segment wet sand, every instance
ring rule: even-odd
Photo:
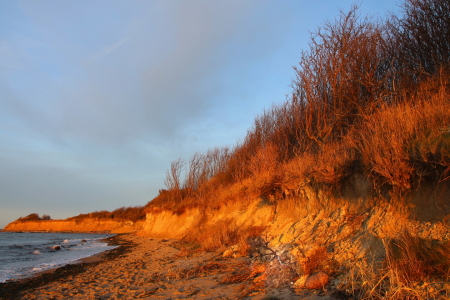
[[[221,253],[211,252],[201,252],[188,248],[173,240],[157,239],[136,236],[131,234],[114,236],[113,241],[121,246],[78,264],[68,265],[32,278],[0,284],[0,299],[243,299],[312,299],[330,299],[319,292],[309,292],[303,295],[297,294],[290,288],[266,290],[262,285],[256,286],[248,279],[259,274],[252,272],[252,263],[250,259],[245,257],[223,257]]]

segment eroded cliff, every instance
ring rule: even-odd
[[[81,221],[67,220],[51,220],[29,221],[23,221],[17,220],[7,225],[4,229],[4,231],[33,231],[56,232],[99,232],[122,233],[132,232],[143,229],[142,228],[144,221],[139,221],[135,222],[127,221],[100,220],[96,219],[85,219]]]

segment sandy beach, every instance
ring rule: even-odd
[[[0,299],[306,299],[331,299],[321,291],[295,291],[289,288],[273,289],[266,289],[263,281],[255,286],[259,275],[250,258],[244,257],[223,257],[222,253],[197,251],[191,248],[187,248],[175,240],[155,239],[128,234],[115,236],[112,241],[121,246],[96,257],[86,259],[83,263],[66,266],[32,278],[0,284]]]

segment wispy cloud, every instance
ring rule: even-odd
[[[100,50],[96,53],[89,59],[87,63],[88,65],[93,63],[98,60],[104,57],[114,51],[123,44],[129,40],[125,38],[126,39],[123,39],[117,43],[106,47]]]

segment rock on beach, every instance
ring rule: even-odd
[[[327,274],[323,272],[319,272],[310,276],[306,279],[305,286],[308,289],[320,289],[324,287],[328,282],[329,278]]]

